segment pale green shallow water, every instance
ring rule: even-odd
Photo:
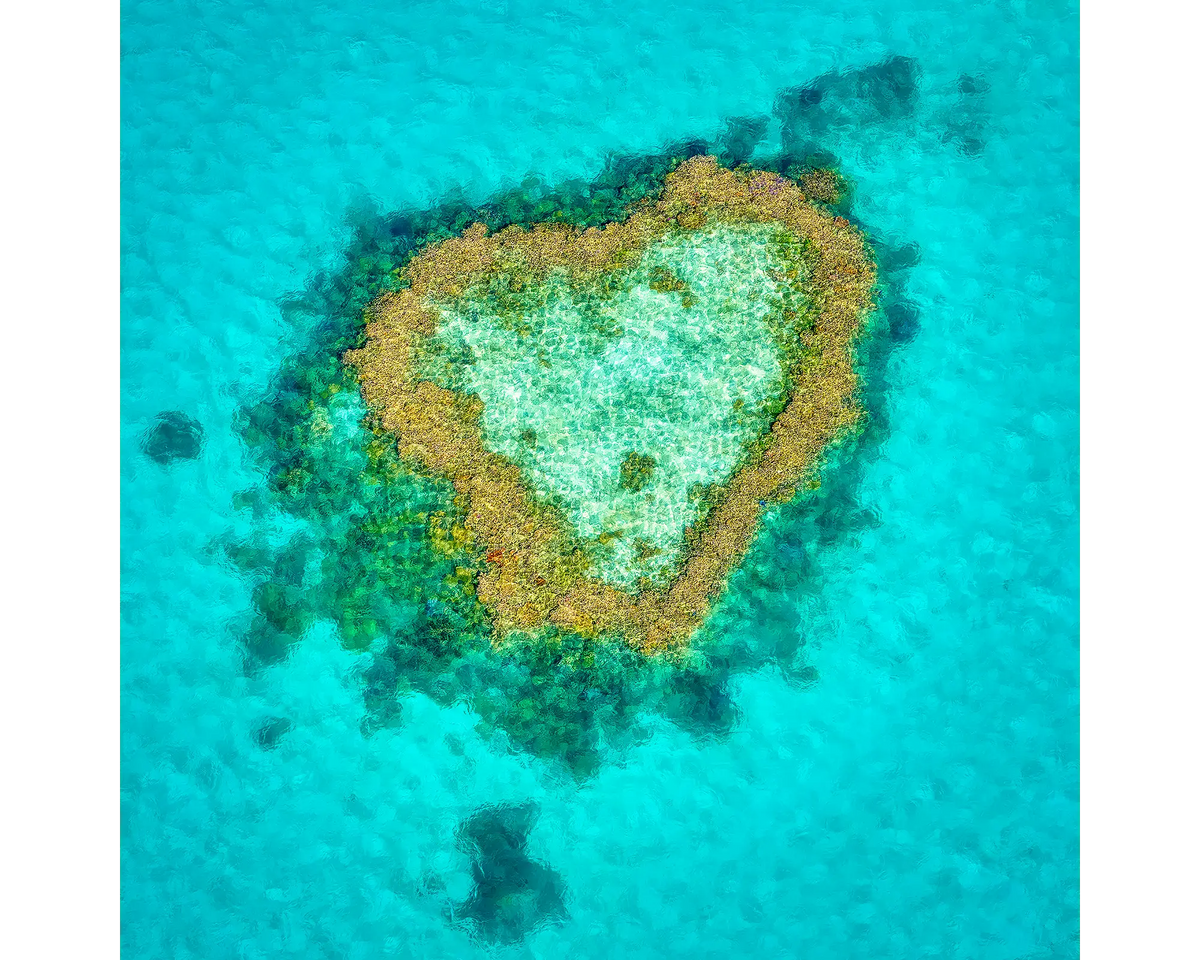
[[[587,548],[602,579],[626,587],[666,569],[681,548],[683,529],[697,517],[699,486],[727,481],[750,441],[769,427],[772,403],[784,394],[780,314],[791,285],[781,275],[790,264],[780,252],[780,229],[771,225],[721,226],[671,235],[650,247],[615,295],[589,304],[573,292],[563,276],[552,276],[525,309],[501,316],[493,299],[478,299],[467,309],[444,308],[436,337],[454,363],[455,377],[439,379],[478,394],[484,403],[483,423],[486,445],[519,464],[539,492],[562,504],[575,530],[590,543]],[[621,463],[632,450],[657,462],[647,483],[634,490],[621,486]],[[688,289],[655,291],[651,285],[666,269]]]

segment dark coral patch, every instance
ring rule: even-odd
[[[278,747],[283,738],[293,729],[293,722],[285,717],[268,717],[261,722],[254,732],[253,737],[257,745],[264,750],[272,750]]]
[[[154,422],[144,435],[142,441],[142,450],[155,462],[165,465],[180,459],[196,459],[200,454],[203,443],[203,427],[199,422],[179,411],[166,411],[157,415]]]
[[[777,96],[773,111],[781,123],[784,148],[790,152],[807,152],[832,130],[898,120],[912,115],[918,99],[920,71],[918,62],[911,57],[894,56],[862,68],[826,73],[801,86],[785,89]]]
[[[545,864],[530,858],[526,850],[529,833],[536,820],[538,809],[531,801],[522,804],[489,806],[478,809],[461,824],[457,832],[459,847],[472,858],[473,889],[467,900],[453,909],[454,920],[472,925],[476,935],[489,942],[507,944],[518,942],[539,927],[565,918],[564,886],[558,873]]]
[[[764,115],[756,115],[747,117],[733,117],[726,120],[726,128],[719,140],[717,155],[722,161],[733,167],[748,161],[755,150],[765,137],[769,128],[770,118]]]
[[[629,451],[624,458],[620,466],[619,488],[634,493],[640,492],[650,481],[657,466],[657,460],[651,455],[638,453],[637,451]]]
[[[897,303],[890,304],[885,311],[890,335],[897,343],[904,344],[914,339],[920,329],[920,316],[917,307],[909,302],[902,301]]]

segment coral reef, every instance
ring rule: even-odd
[[[368,307],[366,344],[344,355],[360,380],[363,396],[378,418],[379,429],[395,436],[400,456],[423,472],[451,481],[464,510],[467,541],[484,560],[475,589],[488,608],[498,637],[552,625],[587,636],[614,632],[645,653],[686,643],[748,547],[765,505],[789,499],[800,482],[815,469],[826,446],[858,425],[862,412],[856,401],[855,343],[872,305],[875,265],[863,235],[846,220],[811,204],[798,184],[769,171],[723,168],[711,157],[698,155],[666,175],[660,195],[637,206],[629,216],[597,228],[544,223],[492,232],[482,222],[420,251],[401,271],[401,289],[380,294]],[[419,356],[438,331],[444,310],[481,296],[500,297],[500,308],[520,310],[519,296],[554,275],[580,291],[602,291],[638,265],[646,251],[669,235],[753,224],[776,224],[802,250],[804,261],[788,278],[816,307],[813,315],[788,309],[787,398],[769,427],[727,482],[714,485],[703,514],[685,531],[685,549],[669,584],[629,592],[597,578],[561,506],[535,492],[517,463],[488,447],[481,424],[485,407],[477,395],[451,389],[423,376]]]
[[[801,175],[799,179],[800,185],[809,199],[831,205],[837,205],[847,193],[847,183],[835,170],[828,168],[817,168]]]
[[[476,207],[452,192],[433,207],[390,212],[359,209],[351,218],[352,236],[340,264],[280,304],[302,347],[287,358],[265,394],[246,394],[235,425],[266,480],[237,496],[235,522],[214,547],[246,579],[253,601],[242,622],[231,624],[241,639],[248,674],[272,668],[316,625],[331,624],[344,647],[364,654],[358,672],[364,706],[363,736],[403,722],[405,698],[417,692],[445,705],[469,703],[481,736],[501,748],[537,755],[584,781],[666,720],[701,738],[724,738],[738,721],[730,680],[767,664],[799,687],[814,683],[822,639],[800,630],[762,630],[764,622],[796,620],[795,609],[821,605],[825,557],[880,521],[858,503],[862,475],[888,435],[888,360],[900,342],[892,336],[867,336],[857,349],[858,395],[866,414],[842,443],[830,449],[828,466],[756,537],[755,557],[734,577],[738,603],[718,606],[689,647],[648,659],[616,637],[585,638],[553,627],[534,640],[515,635],[496,647],[492,619],[474,594],[477,571],[462,558],[470,546],[463,507],[450,483],[426,479],[402,463],[393,435],[365,428],[356,380],[339,359],[346,350],[363,345],[363,311],[381,292],[401,290],[400,269],[419,251],[481,222],[491,231],[550,222],[600,228],[660,195],[664,178],[681,163],[711,149],[701,140],[681,140],[652,155],[614,155],[595,179],[549,185],[532,178]],[[905,272],[921,259],[916,244],[889,243],[855,218],[843,200],[838,212],[869,235],[879,258],[878,298],[882,307],[905,301]],[[793,180],[834,161],[827,155],[806,165],[789,153],[755,159],[759,168]],[[716,506],[711,492],[698,487],[688,492],[705,511]],[[518,440],[530,449],[542,441],[528,426]]]

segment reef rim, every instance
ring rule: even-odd
[[[561,222],[507,227],[492,234],[478,222],[459,235],[422,248],[401,270],[402,289],[381,294],[366,307],[366,342],[342,358],[355,371],[379,432],[394,434],[399,455],[421,472],[451,480],[465,516],[459,540],[481,556],[475,594],[491,614],[497,639],[551,625],[586,636],[614,633],[645,654],[687,644],[748,549],[766,506],[792,498],[799,484],[813,475],[828,444],[860,425],[864,412],[856,397],[855,345],[874,306],[875,260],[863,234],[843,218],[810,201],[801,186],[775,173],[748,168],[725,169],[710,155],[688,159],[666,175],[660,195],[636,205],[624,219],[584,230]],[[631,268],[647,248],[671,231],[695,231],[711,224],[778,223],[806,245],[806,293],[816,309],[814,321],[796,332],[798,348],[789,362],[787,403],[727,482],[706,492],[706,510],[685,532],[685,548],[669,583],[632,592],[596,579],[562,512],[536,496],[517,464],[485,447],[481,425],[482,401],[417,377],[415,358],[420,345],[435,334],[440,316],[436,302],[458,299],[474,286],[515,265],[533,280],[564,269],[573,282],[585,283]]]

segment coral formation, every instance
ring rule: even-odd
[[[246,580],[254,601],[238,629],[248,674],[281,662],[309,631],[330,624],[342,646],[363,656],[357,671],[365,710],[361,725],[364,737],[404,721],[407,696],[417,692],[445,705],[468,703],[484,740],[563,765],[576,779],[585,780],[667,720],[699,738],[726,737],[738,720],[732,681],[737,675],[769,665],[792,685],[812,684],[823,638],[800,629],[764,629],[763,624],[812,620],[812,607],[823,605],[826,559],[880,521],[859,505],[862,477],[889,434],[889,360],[905,336],[869,336],[860,343],[855,364],[863,425],[830,451],[819,485],[811,482],[755,539],[757,561],[745,565],[731,585],[737,601],[714,610],[693,644],[666,657],[645,657],[617,637],[586,638],[553,627],[535,638],[511,634],[508,642],[495,646],[492,620],[475,595],[477,572],[462,556],[471,547],[463,505],[449,482],[426,479],[401,461],[394,436],[370,429],[355,378],[340,360],[346,350],[363,345],[363,309],[382,292],[402,289],[400,271],[416,252],[483,222],[491,232],[549,222],[600,228],[661,195],[664,177],[688,158],[719,150],[725,164],[736,163],[720,145],[682,139],[651,155],[612,155],[596,179],[548,185],[532,178],[475,206],[453,192],[431,207],[354,214],[352,238],[339,264],[281,302],[282,313],[302,343],[264,392],[245,395],[235,426],[266,480],[237,495],[231,529],[213,546]],[[916,244],[889,243],[856,218],[844,200],[835,210],[866,231],[879,258],[878,297],[882,308],[907,301],[905,277],[922,256]],[[756,158],[756,166],[793,181],[836,160],[785,154]],[[702,516],[716,505],[714,491],[698,484],[686,491]],[[546,440],[526,425],[514,437],[525,449],[534,450]],[[651,552],[655,546],[632,537],[626,545],[631,554]]]
[[[876,264],[862,234],[843,218],[812,203],[800,185],[771,171],[722,168],[713,157],[697,156],[682,163],[666,177],[658,199],[645,199],[625,219],[583,229],[558,222],[509,227],[493,233],[481,222],[418,252],[400,272],[400,288],[380,294],[367,308],[367,341],[345,355],[382,432],[394,436],[401,459],[429,475],[450,481],[464,510],[464,544],[483,560],[474,592],[490,613],[497,637],[552,626],[590,636],[614,632],[645,653],[685,644],[749,546],[765,505],[786,500],[816,467],[826,446],[858,425],[863,411],[856,401],[855,343],[871,308]],[[780,260],[780,342],[787,388],[767,430],[751,443],[729,478],[712,483],[683,535],[682,550],[667,583],[644,582],[633,590],[601,579],[563,505],[537,491],[520,465],[487,443],[483,402],[477,394],[435,381],[425,361],[447,313],[470,313],[470,303],[486,302],[521,337],[530,297],[545,297],[552,283],[563,283],[576,299],[609,296],[658,244],[719,229],[749,231],[766,225],[789,239],[795,260]],[[661,270],[650,281],[672,293],[687,287],[673,271]],[[815,183],[828,194],[829,177]]]
[[[657,465],[657,460],[652,455],[641,454],[636,451],[629,451],[621,462],[620,471],[619,488],[635,493],[640,492],[644,488],[651,478]]]
[[[799,182],[806,195],[809,199],[832,205],[839,203],[847,191],[845,180],[835,170],[828,168],[819,168],[807,172],[800,177]]]

